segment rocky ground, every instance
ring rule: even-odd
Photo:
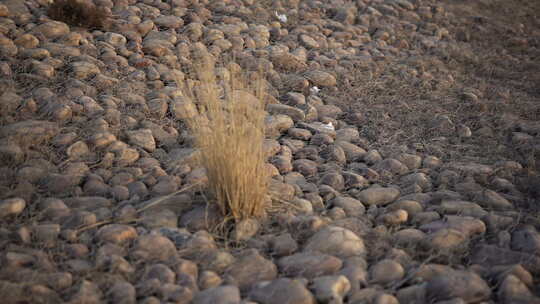
[[[3,303],[380,303],[540,303],[540,181],[538,177],[540,149],[540,5],[539,1],[385,0],[328,1],[232,0],[93,0],[114,15],[108,30],[88,30],[53,21],[46,14],[47,0],[4,0],[0,5],[0,293]],[[192,140],[183,122],[189,110],[176,84],[192,77],[194,54],[205,48],[222,62],[217,73],[223,77],[239,66],[247,72],[262,68],[269,85],[266,147],[273,174],[271,189],[283,204],[259,223],[261,228],[237,233],[241,241],[221,237],[208,227],[221,219],[214,207],[207,206],[195,186],[205,182],[205,172],[193,162]]]

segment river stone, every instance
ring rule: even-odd
[[[365,207],[360,201],[350,197],[340,196],[338,196],[330,202],[331,205],[337,207],[343,208],[347,215],[347,216],[356,217],[363,215],[365,212]]]
[[[413,245],[413,246],[420,243],[422,241],[423,241],[426,236],[426,234],[420,230],[411,228],[407,229],[405,229],[398,231],[393,234],[394,242],[395,240],[396,244],[404,246]]]
[[[35,27],[32,31],[33,33],[37,33],[42,35],[50,39],[55,39],[63,36],[69,33],[71,31],[70,30],[69,26],[62,22],[56,21],[51,21],[44,23]]]
[[[266,110],[267,110],[269,114],[275,115],[279,114],[286,115],[292,118],[294,122],[299,121],[303,121],[305,118],[305,113],[301,110],[295,107],[287,105],[281,104],[269,104]]]
[[[19,214],[23,211],[26,206],[26,203],[24,199],[20,198],[9,198],[11,199],[7,199],[0,201],[0,218],[4,218],[10,216],[15,216]]]
[[[193,299],[193,304],[211,304],[216,303],[231,304],[235,304],[239,303],[241,299],[240,295],[240,291],[237,286],[228,285],[224,285],[204,290],[198,293],[197,293]]]
[[[241,290],[248,290],[255,283],[259,281],[270,280],[274,279],[277,275],[277,268],[271,261],[264,258],[255,250],[248,250],[226,269],[226,274],[232,277]]]
[[[316,303],[315,299],[308,289],[299,280],[295,280],[287,278],[280,278],[275,280],[267,282],[262,282],[254,286],[254,287],[249,294],[249,299],[261,304],[314,304]]]
[[[343,299],[348,293],[351,289],[351,285],[349,281],[346,276],[342,275],[335,275],[333,276],[325,276],[319,277],[314,279],[312,284],[311,289],[314,293],[317,300],[321,303],[342,303]]]
[[[402,265],[397,262],[393,260],[387,259],[383,259],[373,266],[370,270],[370,282],[376,284],[380,284],[384,285],[392,283],[402,279],[405,275],[405,271]]]
[[[140,130],[130,131],[126,132],[127,135],[131,144],[138,146],[148,151],[149,152],[153,152],[156,148],[156,143],[151,130],[149,129],[138,129]]]
[[[313,252],[309,252],[305,253],[299,253],[279,259],[278,264],[281,273],[287,276],[294,277],[299,276],[311,279],[323,275],[331,275],[338,271],[342,266],[342,261],[334,256]]]
[[[469,237],[476,234],[482,234],[486,232],[486,227],[484,223],[480,220],[471,217],[463,216],[448,215],[443,218],[445,219],[436,221],[420,226],[420,230],[427,232],[434,232],[443,229],[453,229],[461,232],[464,236]]]
[[[359,255],[362,256],[366,254],[366,249],[363,240],[350,230],[341,227],[333,226],[329,226],[319,231],[308,240],[304,249],[305,252],[315,251],[340,257],[346,257]]]
[[[101,303],[101,299],[104,297],[100,289],[96,284],[92,282],[87,280],[83,280],[79,286],[77,291],[71,298],[70,303]]]
[[[6,137],[11,139],[23,146],[42,143],[52,138],[58,134],[60,130],[57,124],[52,122],[35,120],[26,120],[4,126],[0,130],[0,137]]]
[[[540,303],[540,298],[534,296],[534,295],[524,283],[517,277],[511,274],[503,280],[498,289],[497,295],[500,300],[504,303],[524,303],[536,304]]]
[[[423,244],[425,247],[441,251],[446,251],[460,248],[465,245],[468,239],[463,233],[454,229],[450,229],[444,228],[430,234],[424,239]]]
[[[491,190],[487,190],[482,191],[475,195],[474,200],[481,206],[487,209],[500,210],[509,210],[514,208],[512,203],[506,199],[496,192]]]
[[[96,235],[96,239],[100,242],[111,242],[115,244],[122,244],[126,242],[137,238],[138,235],[136,229],[128,225],[118,224],[110,224],[105,226],[104,226],[99,229]]]
[[[512,237],[510,245],[513,250],[525,252],[533,254],[540,255],[540,233],[532,226],[525,226],[520,229],[516,229],[512,234]]]
[[[483,209],[480,205],[471,202],[458,200],[443,200],[437,208],[438,212],[442,214],[457,214],[465,216],[470,216],[480,218],[488,214],[488,212]]]
[[[458,270],[454,270],[434,277],[427,282],[427,292],[426,296],[427,300],[433,302],[447,300],[457,297],[461,298],[468,303],[476,303],[481,301],[488,300],[491,294],[491,290],[485,281],[480,276],[473,272]]]
[[[315,86],[326,87],[331,87],[336,85],[337,81],[335,77],[331,74],[323,71],[317,70],[315,71],[311,71],[307,73],[306,73],[305,77],[312,82]]]
[[[130,251],[130,256],[135,259],[152,260],[165,262],[170,261],[178,257],[178,254],[175,246],[170,239],[160,235],[151,235],[149,234],[140,236],[136,239],[135,244]]]
[[[398,198],[400,194],[399,190],[395,188],[385,187],[372,187],[358,193],[355,198],[359,199],[363,204],[370,205],[384,205],[390,203],[394,201]]]

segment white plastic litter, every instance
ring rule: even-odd
[[[284,14],[280,14],[276,11],[275,10],[275,15],[278,19],[280,22],[285,23],[286,23],[288,19],[287,20],[287,16]]]
[[[335,131],[335,127],[333,126],[332,122],[327,123],[329,124],[325,124],[322,126],[326,129],[333,131]]]
[[[314,86],[310,88],[310,93],[313,95],[317,95],[318,92],[319,94],[320,90],[317,86]]]

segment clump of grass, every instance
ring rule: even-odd
[[[269,177],[265,165],[266,158],[263,148],[265,115],[263,97],[264,91],[262,77],[256,77],[250,81],[238,73],[232,71],[230,79],[217,80],[213,60],[208,56],[203,56],[200,63],[196,64],[198,81],[193,84],[186,94],[197,110],[195,115],[185,120],[194,136],[194,143],[200,151],[200,163],[206,170],[208,178],[208,190],[225,217],[225,222],[232,219],[236,222],[252,217],[259,217],[265,214],[265,206]]]
[[[108,20],[109,16],[107,11],[103,8],[96,7],[94,4],[77,0],[55,0],[48,8],[47,15],[54,20],[61,21],[72,26],[82,27],[90,29],[106,29],[108,25]]]

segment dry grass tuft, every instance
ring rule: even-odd
[[[215,64],[209,56],[203,56],[201,62],[196,65],[198,80],[190,89],[186,89],[187,100],[197,109],[196,114],[186,120],[187,124],[194,135],[196,147],[201,150],[200,159],[201,165],[206,169],[208,180],[208,190],[219,207],[226,221],[233,219],[237,222],[250,217],[259,217],[265,214],[267,192],[269,177],[265,168],[266,157],[263,148],[265,111],[262,97],[264,92],[262,77],[253,77],[250,81],[236,71],[232,73],[230,79],[222,79],[218,81],[214,68]]]
[[[47,13],[49,17],[55,20],[60,21],[72,26],[82,27],[90,29],[106,29],[108,22],[109,15],[105,9],[97,7],[93,4],[81,1],[82,0],[55,0],[48,8]]]

